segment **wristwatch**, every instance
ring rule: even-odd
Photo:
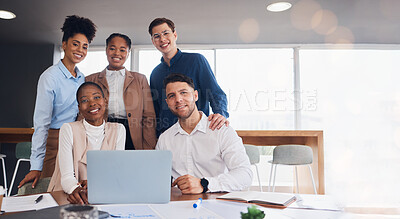
[[[203,178],[202,178],[200,182],[202,187],[203,187],[203,189],[202,193],[206,193],[208,190],[209,181],[207,179]]]

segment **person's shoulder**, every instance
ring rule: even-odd
[[[202,54],[198,53],[192,53],[186,52],[182,52],[182,56],[183,56],[187,58],[199,59],[203,59],[204,57]]]
[[[207,124],[207,131],[210,132],[211,132],[217,136],[223,137],[226,136],[230,136],[235,137],[233,136],[238,136],[236,130],[231,126],[230,125],[226,126],[225,124],[219,129],[212,130],[208,127],[210,126],[210,121],[208,121]]]
[[[43,79],[50,80],[55,80],[57,76],[57,73],[61,71],[60,70],[58,66],[57,65],[53,65],[49,67],[40,75],[41,80],[42,79],[43,81]]]
[[[152,71],[151,75],[158,74],[162,73],[164,70],[164,65],[163,63],[159,63]]]
[[[115,122],[106,122],[106,126],[108,126],[112,128],[116,128],[121,129],[119,128],[124,127],[123,124]]]
[[[61,132],[71,132],[72,129],[71,124],[72,123],[65,123],[61,126],[60,131]],[[74,121],[73,123],[75,123]]]
[[[142,80],[146,79],[147,80],[146,76],[143,74],[138,72],[130,71],[126,70],[126,73],[130,74],[135,78],[138,80]]]
[[[177,132],[177,130],[179,126],[179,122],[177,122],[174,124],[166,130],[160,135],[160,139],[162,135],[163,137],[164,138],[169,138],[173,136],[175,136],[175,135]]]
[[[117,128],[119,132],[125,132],[126,131],[124,125],[120,123],[116,123],[115,127]]]
[[[101,72],[96,72],[98,73],[93,73],[85,77],[86,82],[87,81],[91,81],[98,77],[100,73]]]

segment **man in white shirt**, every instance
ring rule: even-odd
[[[172,153],[172,175],[174,179],[172,186],[177,185],[183,194],[195,194],[208,192],[229,191],[233,191],[242,190],[250,186],[252,179],[252,173],[249,160],[247,156],[241,139],[232,127],[223,126],[221,129],[213,131],[209,128],[209,122],[206,115],[197,109],[196,102],[198,99],[198,92],[194,88],[193,80],[182,74],[171,74],[164,79],[164,87],[166,90],[166,101],[169,108],[178,118],[178,122],[161,134],[156,147],[157,150],[170,150]]]

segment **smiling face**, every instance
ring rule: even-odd
[[[166,101],[169,108],[175,116],[176,115],[179,119],[188,119],[193,113],[193,112],[197,111],[197,107],[195,103],[198,99],[198,92],[196,91],[190,86],[185,82],[173,82],[166,85]]]
[[[106,50],[107,57],[109,64],[108,69],[111,70],[119,70],[124,68],[124,64],[129,55],[129,47],[127,44],[126,40],[121,37],[115,36],[117,37],[112,38],[110,42],[108,44]]]
[[[177,35],[176,30],[174,33],[171,29],[166,23],[163,23],[163,24],[153,27],[152,32],[152,42],[153,44],[163,55],[164,56],[172,58],[175,55],[177,51],[177,44],[176,46]]]
[[[93,85],[87,85],[79,91],[77,98],[78,98],[78,106],[80,114],[82,115],[89,124],[96,126],[100,126],[103,122],[104,117],[107,107],[107,101],[103,96],[101,90],[97,87]]]
[[[77,33],[66,41],[62,41],[62,47],[64,51],[65,54],[63,60],[67,62],[69,64],[75,65],[81,62],[86,57],[88,48],[89,46],[88,40],[86,36],[80,33]]]

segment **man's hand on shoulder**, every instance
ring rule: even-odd
[[[203,192],[203,188],[200,182],[202,180],[200,179],[195,177],[187,174],[187,175],[182,176],[177,178],[172,184],[172,187],[176,185],[177,185],[180,190],[181,190],[182,194],[199,194]]]
[[[36,188],[35,187],[37,183],[40,178],[41,174],[41,171],[37,170],[31,170],[24,178],[20,183],[18,186],[18,188],[22,187],[25,183],[27,183],[31,181],[33,181],[32,186],[32,188]]]
[[[217,127],[218,131],[224,124],[228,127],[229,126],[229,122],[225,117],[218,113],[214,114],[209,115],[208,120],[211,121],[210,124],[209,128],[213,130],[215,130]]]

